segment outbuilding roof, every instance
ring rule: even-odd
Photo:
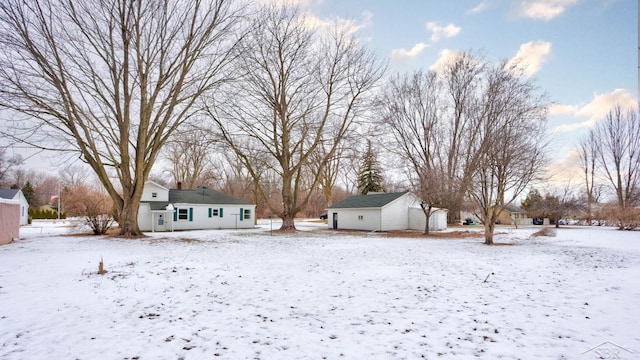
[[[363,195],[358,195],[352,196],[329,207],[328,209],[362,208],[381,208],[404,195],[408,193],[406,192],[386,193],[379,193]]]
[[[13,199],[20,189],[0,189],[0,198],[9,199]]]

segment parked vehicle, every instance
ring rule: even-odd
[[[466,218],[463,223],[463,225],[476,225],[475,221],[471,218]]]

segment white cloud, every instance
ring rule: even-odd
[[[508,61],[506,67],[515,66],[522,70],[525,76],[531,76],[540,70],[543,62],[545,61],[547,56],[551,53],[551,48],[552,46],[550,42],[542,41],[533,41],[521,45],[515,57]]]
[[[566,8],[578,2],[578,0],[534,0],[532,1],[524,1],[518,6],[517,13],[518,16],[539,20],[543,20],[548,21],[558,16],[564,12]]]
[[[459,56],[459,52],[447,49],[443,49],[440,53],[438,58],[435,63],[430,66],[429,69],[436,72],[441,72]]]
[[[630,92],[625,89],[617,89],[609,93],[601,94],[595,94],[593,100],[587,104],[581,107],[569,105],[558,105],[550,107],[550,114],[554,114],[552,110],[556,110],[555,114],[562,114],[574,115],[574,117],[584,119],[581,122],[558,126],[551,130],[555,133],[562,133],[576,130],[582,128],[586,128],[591,127],[601,120],[605,118],[608,112],[618,105],[623,109],[631,108],[637,110],[638,106],[638,100]]]
[[[461,30],[461,28],[453,24],[449,24],[445,26],[441,26],[434,22],[428,22],[426,25],[427,29],[432,32],[431,41],[435,43],[436,42],[443,38],[450,38],[456,36]]]
[[[561,105],[555,104],[550,106],[549,106],[548,110],[550,115],[573,115],[579,110],[578,106],[572,105]]]
[[[268,5],[272,4],[280,7],[283,6],[293,6],[308,7],[311,1],[307,0],[260,0],[261,3]]]
[[[392,60],[398,60],[410,58],[414,58],[420,54],[424,49],[428,47],[428,44],[422,43],[418,43],[409,50],[402,48],[393,50],[391,56]]]
[[[489,8],[490,6],[491,5],[487,2],[485,2],[483,1],[473,8],[467,11],[467,14],[476,14],[481,12]]]
[[[345,29],[350,33],[354,33],[364,28],[371,26],[373,22],[373,13],[366,10],[361,15],[361,19],[343,18],[339,17],[331,18],[322,18],[318,17],[309,11],[306,12],[303,20],[306,25],[310,28],[323,30],[330,29],[334,27]]]

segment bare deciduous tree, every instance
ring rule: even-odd
[[[17,166],[21,165],[23,161],[20,155],[7,156],[7,148],[4,147],[0,147],[0,187],[7,187],[8,177],[9,173],[14,170]]]
[[[86,185],[90,177],[91,173],[91,169],[86,166],[76,164],[64,167],[59,172],[60,181],[65,187],[74,188],[79,186]]]
[[[543,166],[547,107],[544,97],[536,94],[536,88],[530,80],[523,77],[515,65],[508,67],[504,62],[488,71],[483,94],[478,105],[477,112],[481,125],[471,187],[467,192],[476,205],[477,210],[476,214],[483,223],[485,230],[485,244],[492,245],[496,220],[507,205],[511,204],[538,176]]]
[[[324,207],[330,207],[333,203],[333,191],[339,175],[344,163],[344,159],[347,148],[346,146],[341,146],[337,148],[332,157],[327,157],[327,151],[331,149],[326,148],[324,143],[320,143],[316,152],[312,154],[311,160],[309,166],[311,172],[319,174],[318,184],[323,198],[325,202]],[[322,159],[326,159],[324,166],[318,166],[322,163]]]
[[[439,147],[440,171],[444,176],[448,213],[448,222],[452,223],[458,219],[459,213],[463,206],[467,192],[472,185],[472,177],[477,166],[476,158],[482,143],[480,136],[483,119],[477,115],[478,105],[483,101],[477,97],[482,93],[482,83],[487,81],[487,71],[490,71],[489,64],[479,55],[468,51],[460,54],[452,63],[445,67],[444,75],[445,87],[447,95],[446,102],[446,113],[447,125],[443,133],[443,144]]]
[[[99,188],[95,188],[85,185],[79,185],[68,189],[64,192],[65,202],[65,213],[69,216],[80,217],[84,219],[84,223],[89,226],[95,235],[103,235],[114,225],[113,204],[112,200],[104,190]]]
[[[464,196],[470,185],[477,151],[480,120],[475,114],[481,85],[487,66],[480,56],[469,52],[463,52],[440,72],[415,72],[411,75],[398,75],[390,79],[389,83],[378,100],[379,117],[382,127],[391,130],[391,142],[387,148],[405,161],[409,180],[414,190],[422,200],[422,205],[427,217],[438,207],[448,209],[448,222],[452,223],[458,216],[464,201]]]
[[[594,132],[590,131],[587,136],[582,139],[578,151],[584,180],[586,200],[586,219],[588,224],[591,225],[593,217],[593,206],[597,198],[596,173],[599,145]]]
[[[598,172],[609,185],[615,195],[617,207],[616,211],[608,210],[604,212],[608,219],[616,219],[620,228],[635,228],[640,221],[637,217],[639,213],[634,209],[640,200],[640,119],[636,110],[630,109],[624,110],[619,106],[615,106],[607,115],[605,119],[592,128],[581,146],[580,152],[583,169],[585,169],[585,175],[590,176],[587,180],[587,187],[591,179],[591,189],[594,199],[598,194],[598,187],[594,187],[594,181]]]
[[[322,144],[326,155],[314,158],[317,167],[323,167],[333,158],[340,143],[349,133],[364,110],[366,96],[374,87],[383,74],[384,68],[354,35],[352,29],[336,26],[326,31],[313,30],[296,7],[272,5],[263,7],[256,17],[250,35],[243,39],[236,70],[242,78],[227,90],[233,95],[224,103],[211,103],[211,116],[224,140],[233,150],[254,179],[257,191],[264,200],[266,196],[256,168],[269,168],[279,175],[281,183],[282,205],[277,207],[267,203],[271,211],[283,219],[281,230],[295,229],[294,217],[306,205],[319,181],[320,173],[314,173],[310,182],[304,176],[312,157]],[[267,155],[266,162],[252,162],[247,153],[257,151]]]
[[[150,1],[44,0],[7,0],[0,3],[0,44],[3,50],[0,56],[0,75],[3,85],[0,89],[0,106],[25,116],[13,124],[9,136],[38,147],[75,153],[90,166],[114,202],[119,214],[120,236],[141,236],[136,219],[143,186],[164,143],[179,126],[189,120],[195,112],[198,99],[226,79],[225,66],[231,59],[231,49],[235,45],[230,37],[239,22],[238,4],[225,0]]]
[[[618,206],[621,211],[637,206],[639,201],[640,177],[640,120],[636,110],[624,110],[617,106],[609,112],[604,120],[600,122],[591,131],[589,136],[593,136],[597,144],[597,162],[602,173],[608,181],[615,193]]]
[[[194,126],[190,126],[174,135],[167,143],[163,151],[164,157],[169,163],[172,169],[168,171],[171,175],[175,184],[181,183],[182,187],[186,189],[193,189],[198,186],[212,186],[219,177],[212,158],[217,154],[216,143],[209,135],[210,131]]]
[[[446,193],[446,188],[451,187],[451,182],[457,182],[457,179],[447,179],[441,171],[443,162],[440,156],[440,148],[445,143],[450,144],[445,135],[446,122],[442,121],[443,110],[442,83],[437,73],[417,71],[410,76],[406,75],[397,75],[391,78],[388,84],[378,101],[378,108],[380,115],[381,126],[391,130],[391,143],[386,147],[406,163],[409,181],[413,189],[421,200],[421,206],[426,217],[425,234],[429,234],[429,218],[438,207],[455,207],[449,200]]]

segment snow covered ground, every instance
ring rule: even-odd
[[[452,239],[404,238],[365,233],[337,233],[326,229],[324,224],[304,223],[299,234],[270,235],[268,220],[255,230],[154,233],[147,239],[134,240],[78,235],[64,223],[42,223],[22,228],[20,241],[0,247],[0,359],[395,359],[501,359],[551,359],[640,358],[640,232],[622,232],[607,228],[560,228],[556,237],[529,237],[537,228],[501,229],[497,241],[514,245],[487,247],[480,238]],[[99,259],[103,259],[106,275],[97,275]]]

